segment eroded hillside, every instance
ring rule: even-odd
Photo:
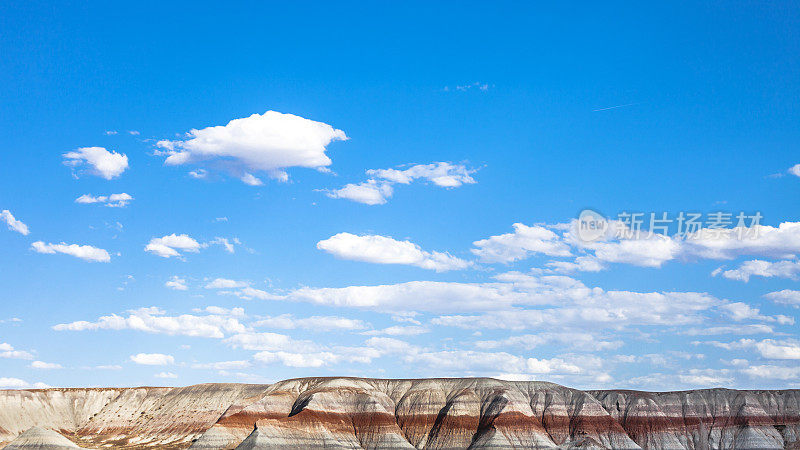
[[[0,390],[0,442],[8,443],[33,426],[54,430],[84,448],[303,449],[339,448],[361,449],[556,448],[649,448],[653,449],[762,448],[800,448],[800,390],[771,391],[743,391],[720,389],[662,393],[627,391],[581,391],[546,382],[512,382],[489,379],[440,379],[394,380],[346,378],[307,378],[288,380],[269,385],[208,384],[177,388]]]

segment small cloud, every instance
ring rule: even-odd
[[[795,176],[800,177],[800,163],[793,166],[789,169],[788,168],[788,173]]]
[[[192,178],[198,179],[202,179],[206,178],[208,173],[206,170],[202,169],[196,169],[198,170],[190,171],[189,174]]]
[[[142,353],[130,356],[130,360],[136,364],[145,365],[169,365],[174,364],[174,357],[170,355],[155,353],[150,354]]]
[[[263,181],[249,173],[245,173],[241,178],[241,181],[248,185],[253,186],[259,186],[263,185]],[[284,181],[286,180],[281,180]]]
[[[490,86],[488,83],[478,82],[473,82],[473,83],[462,85],[449,86],[445,86],[443,90],[446,92],[450,92],[455,91],[463,92],[471,90],[476,90],[485,92],[489,90],[493,85]]]
[[[186,280],[177,276],[172,276],[165,284],[166,287],[175,290],[179,290],[183,291],[188,290],[188,286],[186,284]]]
[[[429,164],[420,164],[411,166],[406,169],[371,169],[366,172],[370,178],[363,182],[355,184],[348,184],[339,189],[322,191],[330,198],[341,198],[369,205],[376,205],[385,204],[394,192],[393,186],[398,184],[407,185],[418,180],[427,181],[437,186],[449,189],[459,187],[465,184],[472,184],[477,183],[472,176],[476,171],[461,164],[455,164],[448,162],[437,162]]]
[[[288,175],[285,170],[294,167],[317,169],[328,166],[333,162],[325,153],[330,142],[348,140],[344,132],[325,123],[311,120],[292,114],[285,114],[274,111],[268,111],[263,114],[255,114],[229,121],[226,125],[214,126],[189,131],[184,138],[176,140],[160,140],[156,142],[157,154],[167,156],[164,165],[212,164],[216,161],[224,161],[225,169],[229,173],[247,184],[255,186],[263,184],[262,180],[255,175],[261,173],[280,181],[288,181]],[[206,173],[198,170],[190,176],[197,178],[204,177]]]
[[[204,246],[186,234],[176,235],[175,233],[158,238],[152,238],[145,248],[145,251],[164,258],[175,257],[181,256],[181,252],[186,252],[197,253]]]
[[[33,361],[30,365],[31,368],[38,369],[47,370],[62,369],[62,365],[54,363],[49,363],[36,360],[38,361]]]
[[[130,130],[127,132],[131,135],[136,136],[140,135],[140,132],[136,130]]]
[[[154,375],[156,378],[167,379],[174,379],[178,378],[178,375],[171,372],[161,372]]]
[[[88,245],[67,244],[63,242],[59,244],[44,243],[43,241],[36,241],[30,247],[38,253],[47,254],[53,254],[60,253],[72,256],[91,262],[110,262],[110,256],[106,250]]]
[[[102,147],[84,147],[64,154],[64,164],[71,167],[78,167],[84,165],[90,166],[90,173],[108,180],[118,177],[128,168],[128,157],[124,154],[109,151]]]
[[[107,130],[106,132],[105,130],[105,135],[117,135],[118,133],[117,131],[113,130]]]
[[[27,351],[17,350],[9,344],[0,342],[0,358],[15,359],[22,359],[29,360],[33,359],[33,354]]]
[[[9,230],[15,231],[19,233],[27,236],[29,234],[29,230],[26,224],[18,220],[13,216],[9,210],[3,210],[0,214],[0,219],[7,224]]]
[[[111,194],[107,196],[93,196],[90,194],[85,194],[79,197],[75,201],[76,203],[85,204],[91,204],[98,203],[103,204],[108,207],[124,207],[128,205],[128,203],[134,199],[132,196],[126,193],[121,193],[117,194]]]
[[[250,284],[244,281],[240,281],[229,279],[221,278],[217,278],[210,282],[205,285],[205,289],[233,289],[246,287]]]

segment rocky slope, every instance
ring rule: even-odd
[[[14,390],[0,391],[0,442],[8,443],[17,438],[13,448],[49,448],[23,445],[18,436],[33,426],[56,431],[83,448],[299,449],[409,449],[594,448],[709,449],[800,448],[800,390],[770,391],[743,391],[720,389],[659,393],[628,391],[581,391],[545,382],[509,382],[490,379],[443,379],[391,380],[344,378],[307,378],[283,381],[270,385],[208,384],[177,388],[78,389]],[[42,430],[24,433],[37,439]]]

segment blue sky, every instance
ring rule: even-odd
[[[539,5],[528,3],[277,4],[42,3],[0,5],[0,246],[0,381],[3,386],[182,385],[203,382],[263,382],[310,375],[385,377],[478,376],[547,380],[575,387],[621,387],[655,390],[719,386],[780,388],[800,386],[798,323],[800,262],[799,167],[800,7],[788,2]],[[761,213],[757,239],[674,236],[618,238],[619,212],[678,213]],[[581,241],[575,222],[585,208],[606,216],[609,232],[598,241]]]

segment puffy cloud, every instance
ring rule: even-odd
[[[660,267],[665,262],[675,259],[680,252],[681,248],[679,241],[672,239],[654,236],[650,238],[636,239],[626,239],[615,242],[603,242],[591,244],[595,257],[601,261],[627,264],[646,267]]]
[[[800,360],[800,342],[791,339],[783,340],[766,339],[759,341],[751,339],[739,339],[741,340],[725,343],[727,342],[710,341],[704,343],[727,350],[740,350],[747,349],[756,351],[764,358],[768,359],[791,360]]]
[[[377,235],[364,235],[360,236],[343,232],[317,243],[317,248],[333,254],[336,258],[382,264],[393,264],[410,265],[439,272],[463,269],[469,267],[470,263],[446,253],[423,251],[418,245],[408,241],[400,241],[389,237]]]
[[[28,235],[29,231],[28,226],[22,222],[16,219],[9,210],[3,210],[0,214],[0,219],[7,224],[9,230],[15,231],[23,235]]]
[[[245,173],[241,178],[241,181],[246,184],[252,186],[260,186],[264,184],[262,180],[249,173]]]
[[[0,388],[15,389],[24,389],[28,388],[43,389],[49,388],[50,386],[42,382],[30,383],[24,380],[18,378],[6,377],[0,377]]]
[[[772,365],[753,365],[741,370],[741,372],[753,378],[785,380],[792,380],[800,378],[800,366],[791,366],[791,367]]]
[[[492,237],[475,243],[487,247],[472,249],[477,254],[484,257],[485,262],[512,262],[540,253],[552,256],[568,256],[573,251],[586,254],[577,256],[575,262],[554,261],[549,263],[550,271],[567,272],[579,270],[584,271],[597,271],[605,269],[604,263],[617,263],[648,267],[660,267],[668,261],[702,259],[732,259],[742,256],[759,256],[777,258],[792,258],[800,253],[800,222],[784,222],[777,227],[757,225],[751,227],[739,226],[722,230],[702,229],[689,237],[665,236],[657,233],[651,234],[645,230],[635,233],[620,221],[610,221],[605,234],[594,241],[585,241],[580,238],[577,221],[546,227],[526,227],[521,230],[534,232],[541,237],[526,246],[519,232]],[[727,277],[745,276],[736,271],[728,271]],[[722,273],[722,269],[718,269],[715,274]],[[759,269],[755,265],[749,269]]]
[[[800,261],[794,261],[788,260],[772,262],[761,260],[744,261],[738,268],[727,270],[720,268],[716,269],[712,274],[714,276],[721,274],[724,278],[741,281],[748,282],[751,276],[758,276],[767,278],[776,277],[781,278],[798,279],[798,274],[800,274]]]
[[[350,286],[342,288],[315,288],[305,287],[297,289],[280,298],[329,306],[362,308],[384,311],[446,311],[455,309],[486,310],[501,308],[508,308],[511,302],[522,297],[521,293],[515,292],[513,286],[503,283],[469,283],[417,281],[391,285],[361,286]]]
[[[205,285],[205,289],[233,289],[245,287],[250,284],[244,281],[240,281],[229,279],[221,278],[217,278],[210,282]]]
[[[31,368],[38,369],[47,370],[60,369],[63,367],[59,364],[53,363],[49,363],[36,360],[38,361],[33,361],[30,366]]]
[[[330,198],[345,199],[364,204],[371,205],[385,204],[393,194],[393,189],[390,184],[383,182],[378,182],[374,180],[369,180],[365,182],[354,184],[348,184],[339,189],[330,191],[326,193]]]
[[[170,372],[160,372],[153,376],[156,378],[167,379],[177,379],[178,375],[174,373]]]
[[[461,164],[455,164],[448,162],[434,162],[436,163],[414,165],[404,170],[394,169],[371,169],[366,172],[370,178],[363,182],[355,184],[348,184],[339,189],[327,191],[327,195],[332,198],[342,198],[369,205],[385,204],[393,194],[393,185],[400,184],[409,184],[418,180],[424,180],[432,183],[437,186],[447,188],[455,188],[467,184],[472,184],[476,182],[472,176],[476,171]]]
[[[585,272],[599,272],[607,269],[607,266],[601,261],[595,257],[591,256],[580,256],[575,258],[574,262],[564,261],[551,261],[546,264],[549,269],[546,271],[558,273],[571,273],[576,271]]]
[[[496,262],[508,263],[523,259],[535,254],[544,254],[550,256],[571,256],[570,247],[562,241],[559,235],[544,227],[535,225],[530,227],[520,223],[513,224],[514,232],[490,237],[473,243],[476,248],[471,251],[483,261],[491,263]]]
[[[671,325],[701,323],[705,318],[703,312],[725,303],[707,294],[688,292],[656,292],[644,293],[624,291],[605,291],[599,288],[589,288],[578,281],[567,277],[553,276],[536,277],[512,272],[500,275],[497,283],[465,283],[420,281],[378,286],[350,286],[342,288],[299,288],[281,297],[286,300],[307,302],[329,306],[363,308],[384,312],[403,311],[449,312],[472,311],[486,311],[485,314],[473,316],[445,316],[434,319],[434,324],[472,328],[526,329],[540,327],[555,323],[565,326],[591,325],[597,327],[619,327],[627,325]],[[519,306],[539,306],[541,309],[520,309]]]
[[[228,292],[239,297],[240,298],[248,300],[254,299],[265,300],[280,300],[284,298],[280,295],[272,294],[263,290],[258,289],[250,287],[246,287],[236,291]]]
[[[16,350],[14,347],[7,343],[0,343],[0,358],[19,359],[27,359],[25,360],[33,359],[33,355],[28,351]]]
[[[196,179],[203,179],[207,177],[208,173],[205,169],[196,169],[196,170],[188,172],[189,176]]]
[[[174,364],[175,360],[173,356],[164,354],[156,353],[147,354],[145,353],[141,353],[130,356],[130,360],[136,364],[145,365],[169,365]]]
[[[764,295],[764,299],[765,298],[779,304],[787,305],[792,306],[796,308],[800,308],[800,291],[794,290],[790,290],[786,289],[779,291],[771,292]]]
[[[128,159],[126,155],[114,152],[110,152],[102,147],[85,147],[64,154],[64,163],[69,166],[74,167],[80,166],[85,164],[91,167],[90,172],[93,174],[109,180],[119,176],[128,168]]]
[[[175,256],[181,256],[181,252],[188,252],[197,253],[203,246],[196,240],[185,234],[178,235],[172,234],[157,238],[152,238],[145,248],[145,252],[149,252],[161,257],[167,258]]]
[[[280,351],[276,352],[262,351],[254,355],[254,359],[263,363],[269,364],[278,362],[288,367],[299,368],[307,368],[311,367],[315,368],[337,362],[339,359],[338,355],[328,352],[306,353],[293,353]]]
[[[331,165],[331,160],[326,154],[326,147],[333,141],[348,139],[344,132],[329,125],[290,114],[284,114],[274,111],[268,111],[263,114],[254,114],[248,117],[231,120],[227,125],[190,130],[185,140],[164,140],[156,143],[168,156],[164,163],[168,165],[199,164],[217,160],[248,184],[257,185],[262,183],[249,171],[265,172],[274,178],[286,180],[287,176],[285,169],[293,167],[302,167],[320,169]]]
[[[347,330],[359,330],[367,328],[366,324],[360,320],[336,316],[315,316],[303,318],[297,318],[290,314],[284,314],[279,316],[263,318],[251,324],[256,327],[260,327],[284,329],[292,329],[301,328],[316,331]]]
[[[392,183],[407,184],[420,179],[427,180],[440,187],[450,188],[459,187],[465,184],[472,184],[476,181],[470,176],[476,171],[463,165],[446,162],[438,162],[424,165],[414,165],[405,170],[391,169],[371,169],[366,172],[373,179],[383,180]]]
[[[41,241],[32,242],[31,248],[38,253],[47,254],[53,254],[60,253],[72,256],[91,262],[110,262],[110,256],[106,250],[88,245],[82,245],[61,243],[57,244],[45,243]]]
[[[182,234],[178,235],[173,233],[159,238],[152,238],[145,247],[145,251],[165,258],[176,257],[181,258],[184,252],[196,253],[212,245],[220,245],[227,253],[235,253],[234,244],[242,243],[237,239],[233,239],[232,242],[226,238],[217,237],[209,242],[201,243],[186,234]]]
[[[142,308],[142,309],[130,311],[127,317],[114,314],[107,316],[101,316],[96,322],[80,321],[54,325],[53,329],[57,331],[113,330],[137,330],[157,334],[178,335],[213,338],[223,338],[226,333],[240,333],[245,332],[247,328],[236,318],[236,314],[221,310],[226,314],[211,314],[202,316],[187,314],[176,316],[167,316],[157,308]]]
[[[85,194],[79,197],[74,201],[77,203],[86,204],[101,203],[108,207],[123,207],[127,206],[129,202],[133,200],[132,196],[126,193],[121,193],[119,194],[112,194],[105,196],[98,196],[96,197],[89,194]]]
[[[225,339],[225,342],[233,348],[242,348],[248,350],[273,351],[281,351],[291,349],[296,351],[301,350],[315,349],[316,347],[307,341],[298,342],[286,335],[269,332],[242,332]]]
[[[171,289],[175,290],[179,290],[184,291],[189,289],[186,283],[186,280],[177,276],[172,276],[166,283],[165,281],[165,286]]]
[[[720,306],[720,310],[724,311],[729,317],[735,321],[750,320],[757,320],[771,322],[776,322],[780,324],[793,324],[795,319],[782,315],[770,316],[762,315],[758,309],[741,302],[735,302]]]
[[[800,177],[800,164],[796,164],[789,169],[788,170],[789,173],[795,176],[796,176]]]

